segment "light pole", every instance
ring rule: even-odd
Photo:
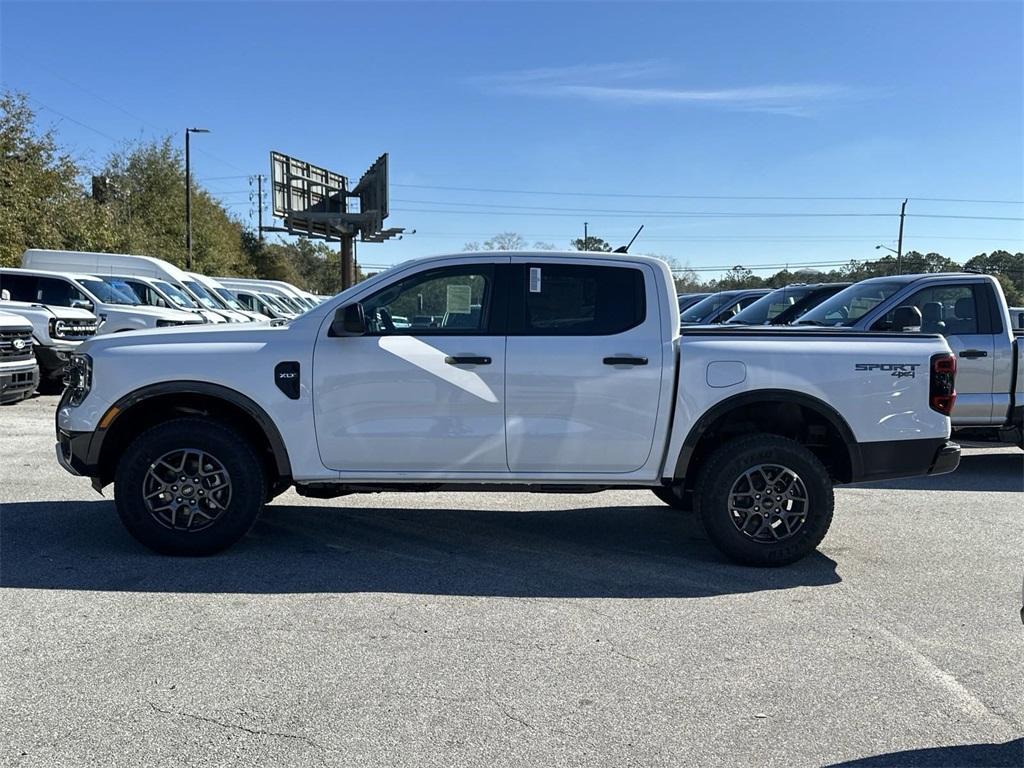
[[[191,203],[190,149],[190,134],[195,133],[209,133],[209,129],[199,128],[185,128],[185,163],[186,185],[185,206],[186,226],[187,269],[191,271],[193,266],[192,251]]]

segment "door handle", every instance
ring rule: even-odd
[[[640,356],[633,356],[624,355],[620,356],[615,356],[605,357],[602,364],[615,366],[616,365],[648,365],[648,358]]]
[[[984,350],[972,349],[960,351],[959,357],[971,359],[980,358],[988,357],[988,352]]]
[[[489,365],[492,361],[491,357],[483,356],[475,356],[469,355],[467,356],[446,356],[444,362],[450,365]]]

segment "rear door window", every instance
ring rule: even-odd
[[[518,285],[512,288],[520,297],[512,303],[512,332],[527,335],[611,335],[620,333],[642,324],[646,316],[644,273],[636,268],[589,265],[557,264],[527,264],[519,275]]]

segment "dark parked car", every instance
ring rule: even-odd
[[[693,293],[679,294],[677,297],[680,314],[685,311],[704,298],[712,294],[704,292],[706,293]]]
[[[681,314],[681,325],[714,324],[722,323],[732,318],[748,306],[763,296],[771,292],[770,289],[738,289],[713,293],[693,305]]]
[[[777,289],[755,301],[727,322],[731,324],[746,325],[784,325],[792,323],[808,311],[838,292],[852,284],[850,283],[831,283],[827,284],[806,284],[792,285]]]

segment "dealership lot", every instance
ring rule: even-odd
[[[120,526],[111,503],[59,469],[53,457],[53,396],[0,409],[0,622],[5,661],[0,763],[7,765],[685,765],[1023,765],[1024,752],[1024,632],[1019,615],[1024,559],[1024,454],[1016,449],[968,449],[956,474],[838,489],[835,522],[819,553],[783,570],[759,570],[730,565],[711,548],[693,518],[665,507],[646,491],[569,495],[439,493],[368,495],[321,502],[286,493],[272,503],[251,535],[222,556],[197,560],[158,557],[139,547]]]

